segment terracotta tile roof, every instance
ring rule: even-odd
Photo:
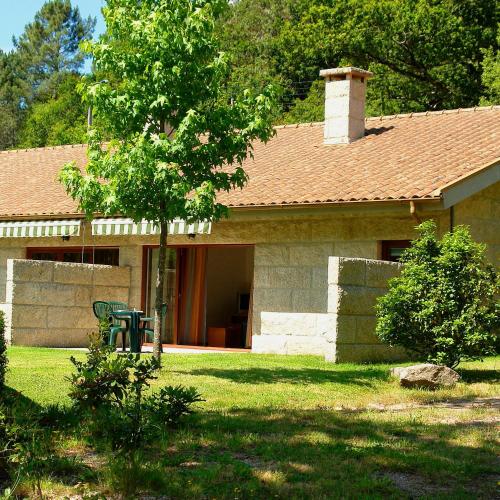
[[[246,161],[244,167],[251,180],[243,190],[220,194],[220,201],[232,206],[245,206],[412,199],[431,199],[436,197],[436,190],[500,158],[500,105],[495,107],[402,115],[366,119],[366,136],[350,145],[323,145],[323,123],[293,125],[276,128],[276,135],[267,145],[255,143],[254,159]],[[75,213],[76,206],[55,178],[64,163],[74,160],[80,166],[85,165],[85,145],[77,145],[4,152],[0,152],[0,216],[26,216]]]

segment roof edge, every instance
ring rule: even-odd
[[[486,164],[473,171],[462,176],[448,183],[431,193],[442,198],[444,209],[449,208],[482,190],[487,188],[500,181],[500,157]]]

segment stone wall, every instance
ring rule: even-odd
[[[404,358],[404,351],[390,348],[381,343],[375,335],[376,318],[375,313],[376,299],[386,293],[388,280],[398,275],[400,271],[400,264],[377,260],[334,257],[330,257],[328,267],[328,314],[332,316],[332,324],[335,328],[334,332],[330,332],[327,337],[329,348],[325,356],[328,361],[339,362],[375,361],[399,359]]]
[[[6,309],[8,317],[7,332],[8,341],[17,345],[56,347],[81,347],[87,345],[89,333],[96,331],[97,323],[92,310],[92,303],[97,300],[113,300],[127,302],[129,297],[130,277],[130,268],[120,267],[25,260],[8,259],[7,264]]]
[[[254,335],[252,339],[252,351],[262,353],[297,354],[309,354],[324,355],[329,362],[357,362],[401,359],[405,354],[400,350],[391,348],[380,343],[375,335],[375,304],[377,298],[387,291],[387,280],[399,274],[399,264],[369,259],[336,257],[326,257],[323,261],[323,272],[314,271],[318,276],[322,276],[323,280],[318,279],[318,289],[324,290],[324,296],[320,302],[322,309],[315,312],[297,312],[292,309],[281,312],[268,309],[261,312],[261,320],[260,335]]]

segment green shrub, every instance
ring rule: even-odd
[[[126,397],[126,393],[130,385],[130,368],[133,361],[133,355],[116,356],[114,347],[106,345],[99,334],[95,334],[90,337],[89,351],[84,362],[77,360],[72,356],[70,360],[77,370],[67,378],[71,385],[69,396],[77,406],[83,409],[95,409],[103,405],[115,404],[120,405]]]
[[[147,411],[151,417],[151,419],[161,426],[176,426],[183,416],[193,413],[192,404],[199,402],[204,401],[201,396],[194,387],[187,387],[179,386],[166,386],[144,399]]]
[[[498,352],[498,336],[494,333],[499,324],[499,305],[496,299],[499,292],[499,280],[496,271],[485,259],[485,246],[473,241],[466,227],[461,226],[446,234],[439,241],[436,236],[436,227],[434,221],[427,221],[417,228],[420,235],[402,257],[403,268],[400,276],[389,280],[389,292],[378,300],[376,333],[381,340],[390,344],[402,346],[430,362],[456,367],[462,359],[476,360]]]
[[[6,351],[7,348],[5,336],[5,320],[4,313],[0,310],[0,393],[1,395],[5,380],[5,374],[7,369],[7,365],[8,361]]]

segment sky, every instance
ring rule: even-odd
[[[25,25],[32,21],[36,13],[42,6],[46,0],[0,0],[0,49],[7,52],[13,48],[12,41],[12,36],[18,36],[23,32]],[[94,37],[104,31],[104,22],[100,10],[104,3],[104,0],[72,0],[72,5],[79,7],[82,17],[92,16],[97,18],[97,23],[94,33]]]

